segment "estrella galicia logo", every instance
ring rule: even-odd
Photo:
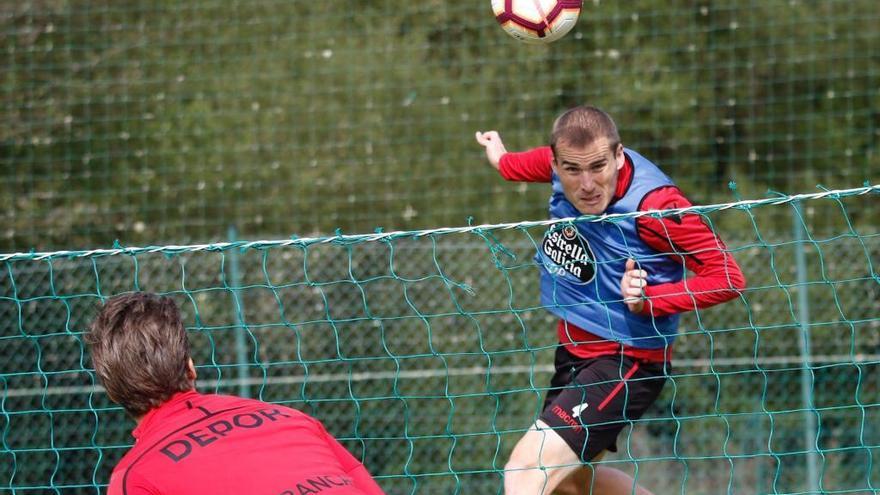
[[[547,231],[542,244],[542,253],[549,263],[545,261],[545,267],[553,274],[568,274],[575,277],[584,283],[590,283],[595,277],[595,257],[587,240],[578,232],[577,228],[571,225]]]

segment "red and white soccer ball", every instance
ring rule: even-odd
[[[561,38],[573,28],[576,23],[582,7],[582,0],[492,0],[492,6],[496,19],[505,31],[512,36],[524,42],[536,44],[553,42]]]

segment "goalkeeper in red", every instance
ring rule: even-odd
[[[608,451],[616,451],[616,438],[625,425],[639,418],[658,397],[671,370],[671,361],[680,313],[704,308],[736,298],[746,285],[743,274],[723,243],[696,213],[656,218],[645,216],[612,222],[579,222],[555,226],[546,234],[535,257],[541,269],[541,304],[559,317],[557,331],[560,343],[556,352],[555,369],[541,415],[516,445],[505,468],[505,493],[534,495],[554,492],[603,494],[624,493],[650,494],[623,472],[603,466],[585,470]],[[497,131],[477,132],[476,139],[484,147],[489,161],[506,180],[552,183],[549,213],[551,219],[690,207],[690,201],[656,165],[621,143],[615,123],[603,110],[583,105],[563,113],[553,125],[550,145],[519,153],[508,153]]]
[[[143,293],[132,293],[111,298],[101,309],[86,336],[95,369],[111,400],[121,405],[136,421],[135,444],[112,471],[108,495],[246,494],[263,495],[382,495],[382,491],[362,465],[326,431],[320,422],[294,409],[259,401],[230,396],[198,393],[194,388],[196,371],[190,357],[187,337],[177,306],[170,298]]]

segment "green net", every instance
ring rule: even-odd
[[[0,491],[19,494],[98,493],[107,482],[110,470],[131,444],[131,423],[97,386],[82,334],[103,298],[136,289],[172,296],[182,308],[203,391],[239,394],[296,407],[316,417],[369,467],[387,493],[501,493],[503,466],[516,440],[537,417],[552,369],[556,320],[539,304],[534,251],[551,222],[547,221],[414,231],[250,242],[0,255]],[[741,297],[722,306],[684,315],[669,383],[655,406],[621,433],[618,452],[602,461],[636,475],[639,482],[657,493],[867,493],[880,488],[880,380],[880,321],[878,317],[880,234],[876,222],[849,214],[876,208],[880,186],[867,187],[691,208],[713,226],[727,225],[721,232],[750,282]],[[632,222],[628,215],[581,221]],[[789,217],[788,231],[778,230],[778,218]]]
[[[698,204],[731,201],[724,184],[735,179],[746,197],[761,197],[768,188],[791,193],[805,191],[818,184],[846,189],[877,178],[880,123],[880,13],[875,0],[587,1],[576,29],[556,44],[535,47],[514,41],[497,26],[488,1],[296,0],[9,0],[0,3],[0,252],[109,246],[116,238],[129,245],[209,242],[224,239],[230,223],[248,239],[351,232],[418,229],[465,224],[469,215],[482,224],[545,218],[545,191],[539,186],[506,187],[486,164],[472,136],[476,130],[500,129],[511,150],[544,144],[554,117],[574,104],[591,103],[612,113],[625,143],[662,166]],[[876,215],[877,211],[851,210],[851,216]],[[788,217],[782,216],[779,228],[789,232]]]
[[[81,334],[103,297],[140,288],[171,295],[182,306],[200,367],[200,389],[249,395],[301,408],[320,418],[360,456],[390,493],[497,492],[509,449],[535,415],[551,373],[554,320],[539,305],[532,254],[546,227],[541,223],[499,224],[546,217],[546,186],[502,183],[473,141],[474,130],[499,129],[511,150],[543,144],[558,112],[587,101],[614,115],[625,143],[660,164],[697,204],[731,203],[725,183],[735,180],[743,197],[762,197],[766,190],[809,191],[817,182],[838,190],[876,179],[880,164],[880,13],[875,0],[676,2],[666,0],[588,1],[575,31],[552,46],[530,47],[507,38],[492,18],[489,1],[25,0],[0,2],[0,252],[46,251],[0,258],[0,491],[26,494],[97,493],[130,441],[130,424],[96,386]],[[605,461],[633,473],[657,493],[863,493],[877,489],[878,306],[876,194],[849,193],[788,197],[703,211],[744,268],[750,287],[740,300],[684,317],[672,382],[649,414],[621,436],[621,452]],[[220,240],[287,238],[292,232],[311,238],[279,242],[192,245]],[[371,232],[376,226],[408,232],[385,236],[331,236],[332,231]],[[118,239],[125,245],[158,245],[154,248],[58,252],[113,244]],[[424,231],[439,225],[465,225],[469,216],[489,227]]]

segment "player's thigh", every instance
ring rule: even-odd
[[[515,469],[541,468],[551,470],[560,470],[567,474],[583,465],[577,455],[560,435],[539,419],[521,438],[514,448],[508,464],[510,468]]]

